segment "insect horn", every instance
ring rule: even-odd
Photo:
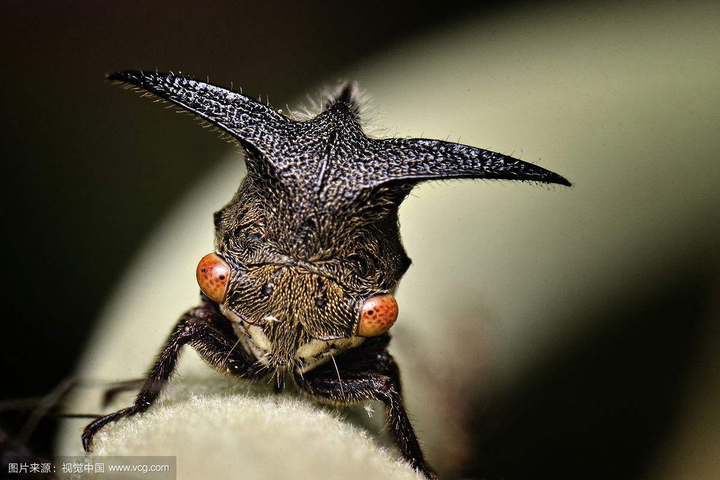
[[[416,183],[429,180],[456,179],[489,179],[531,181],[571,186],[570,182],[562,176],[533,164],[502,154],[461,144],[437,140],[421,139],[385,139],[372,141],[371,148],[378,159],[381,168],[375,171],[374,185],[389,183]]]
[[[515,158],[475,147],[445,141],[424,139],[371,139],[363,135],[357,122],[359,111],[355,96],[356,86],[352,83],[344,83],[338,90],[321,115],[315,119],[320,137],[325,133],[350,135],[353,148],[341,162],[347,167],[345,185],[330,196],[343,196],[346,190],[358,191],[391,183],[410,185],[429,180],[473,178],[532,181],[570,186],[570,182],[558,174]],[[237,139],[246,152],[246,160],[249,172],[268,171],[280,183],[301,197],[308,191],[307,178],[317,178],[315,187],[322,189],[325,176],[324,164],[317,161],[323,154],[319,151],[307,158],[306,151],[321,148],[324,141],[302,144],[302,127],[270,107],[243,95],[220,87],[169,73],[156,73],[136,71],[123,71],[108,75],[109,80],[122,82],[151,93],[185,109]],[[312,171],[318,163],[323,167],[316,176]]]
[[[289,120],[272,108],[258,101],[230,90],[170,73],[157,73],[138,71],[123,71],[113,73],[107,76],[108,80],[125,83],[179,106],[215,126],[239,141],[246,150],[260,152],[271,150],[275,140],[281,137],[288,124]]]
[[[338,89],[333,93],[329,99],[329,105],[344,105],[352,116],[358,119],[360,115],[360,107],[357,101],[357,94],[358,88],[355,82],[347,81],[340,84]]]

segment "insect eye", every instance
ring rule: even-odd
[[[200,261],[197,267],[196,274],[197,281],[204,294],[211,299],[219,303],[223,302],[226,296],[231,270],[229,266],[221,257],[214,253],[211,253],[204,256]]]
[[[364,337],[378,336],[388,331],[396,321],[398,314],[398,304],[392,295],[388,294],[369,297],[364,303],[361,310],[360,318],[357,335]]]

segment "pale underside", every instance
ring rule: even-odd
[[[364,341],[365,337],[353,336],[351,337],[327,340],[313,339],[299,346],[294,357],[296,361],[295,372],[302,374],[307,372],[318,366],[323,364],[347,350],[360,346]],[[270,366],[270,361],[274,353],[273,344],[260,326],[250,324],[242,320],[229,309],[221,307],[222,313],[231,321],[235,332],[243,349],[260,363],[265,366]],[[273,317],[267,317],[266,321],[279,321]]]

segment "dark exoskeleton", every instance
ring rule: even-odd
[[[388,425],[404,458],[415,468],[433,478],[403,405],[398,367],[387,349],[390,338],[388,331],[397,316],[397,305],[391,295],[410,264],[399,237],[398,208],[415,185],[423,181],[468,178],[519,180],[570,185],[565,178],[537,166],[498,153],[455,143],[425,139],[377,139],[366,136],[361,126],[354,84],[346,83],[326,99],[318,116],[305,120],[292,119],[269,106],[229,90],[171,74],[120,71],[108,77],[153,94],[191,112],[235,139],[244,150],[247,173],[232,201],[215,214],[215,251],[201,260],[197,273],[202,292],[202,304],[183,315],[150,371],[134,405],[98,419],[87,426],[81,438],[87,451],[95,434],[107,423],[148,410],[160,394],[175,368],[181,348],[190,344],[213,367],[245,380],[290,373],[301,390],[318,400],[339,404],[376,400],[385,403]]]

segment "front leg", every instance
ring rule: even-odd
[[[312,397],[336,404],[347,404],[365,401],[378,400],[385,403],[387,422],[402,455],[410,465],[432,480],[438,478],[427,465],[422,451],[402,401],[399,370],[393,358],[386,350],[390,336],[386,334],[382,336],[370,338],[362,345],[339,356],[330,362],[302,375],[295,373],[295,379],[298,385]]]
[[[259,365],[241,349],[236,349],[237,338],[233,332],[229,322],[218,310],[217,306],[206,299],[203,305],[184,314],[174,328],[164,348],[148,373],[145,381],[132,406],[97,419],[88,425],[83,431],[82,440],[84,449],[89,452],[94,435],[108,423],[146,411],[157,399],[175,370],[181,348],[187,344],[195,348],[204,359],[219,370],[246,379],[258,379],[268,373],[267,368]]]

